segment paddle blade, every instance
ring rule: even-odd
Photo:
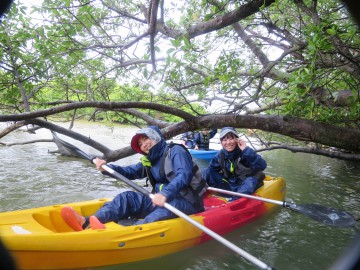
[[[92,162],[92,161],[94,158],[73,145],[65,141],[64,141],[57,136],[55,132],[51,131],[53,135],[54,140],[58,147],[63,147],[61,148],[65,149],[74,156],[88,160]]]
[[[327,225],[338,227],[346,227],[353,226],[356,222],[355,218],[348,212],[315,204],[294,204],[284,203],[284,207],[288,208],[292,210],[303,214],[313,219],[323,223]]]

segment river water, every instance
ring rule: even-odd
[[[57,149],[55,143],[40,143],[0,147],[1,170],[0,179],[0,211],[6,211],[113,196],[127,189],[120,181],[101,175],[90,162],[84,160],[59,156],[49,152]],[[313,269],[320,270],[329,268],[359,232],[359,224],[351,228],[338,228],[328,226],[286,209],[280,207],[272,213],[256,221],[225,236],[230,241],[267,264],[279,270],[304,270]],[[356,218],[360,217],[360,164],[307,154],[295,153],[283,150],[260,153],[268,162],[266,173],[273,176],[283,176],[287,184],[287,200],[301,204],[314,203],[345,210],[353,214]],[[116,270],[129,269],[133,270],[164,269],[180,270],[211,269],[258,269],[250,263],[216,241],[210,241],[202,245],[171,255],[143,262],[100,268],[102,270]],[[76,123],[74,130],[99,141],[110,148],[115,149],[129,145],[130,139],[137,129],[129,126],[108,127],[94,123]],[[48,130],[39,130],[36,135],[20,131],[14,132],[0,140],[3,143],[21,142],[44,138],[52,138]],[[90,154],[97,155],[96,150],[65,137],[61,137]],[[120,165],[128,165],[139,161],[139,154],[115,162]],[[201,167],[207,166],[206,162],[198,161]],[[6,123],[0,123],[1,130],[5,127]]]

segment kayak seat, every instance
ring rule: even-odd
[[[35,221],[40,225],[53,232],[72,232],[74,231],[65,221],[61,215],[61,210],[65,205],[54,205],[51,209],[47,209],[43,211],[34,213],[32,216]],[[86,205],[79,207],[74,207],[81,215],[86,216],[90,216],[94,214],[108,199],[99,199]]]
[[[214,207],[215,207],[227,204],[228,203],[227,198],[212,194],[211,195],[207,195],[204,199],[204,206],[205,210],[210,209]]]
[[[135,224],[138,220],[137,218],[126,218],[128,219],[123,219],[118,221],[118,224],[124,226],[131,226]]]
[[[74,230],[70,227],[69,227],[63,219],[59,211],[55,210],[51,210],[53,211],[49,211],[42,213],[34,213],[33,216],[34,220],[40,225],[53,232],[71,232]]]

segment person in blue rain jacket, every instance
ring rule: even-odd
[[[266,161],[252,149],[246,145],[246,142],[241,139],[233,127],[225,127],[221,129],[220,140],[222,148],[211,161],[208,167],[203,170],[203,176],[209,186],[241,193],[250,194],[254,193],[256,189],[262,185],[265,175],[263,172],[267,166]],[[240,197],[232,197],[233,200]]]
[[[181,138],[181,141],[182,139],[184,145],[188,148],[190,149],[194,149],[195,145],[194,137],[194,133],[191,131],[184,133]]]
[[[210,139],[211,139],[216,135],[217,131],[217,129],[215,129],[209,130],[205,129],[198,132],[197,131],[194,135],[194,149],[197,150],[209,150]]]
[[[186,214],[193,214],[204,210],[202,197],[206,190],[206,182],[202,178],[202,174],[197,164],[193,162],[190,154],[184,146],[175,144],[167,145],[158,127],[154,126],[150,126],[139,130],[133,137],[131,141],[131,147],[137,152],[143,155],[140,162],[136,164],[124,167],[113,164],[106,165],[131,180],[148,177],[153,187],[154,198],[150,199],[150,197],[139,192],[131,191],[126,191],[119,194],[110,202],[106,203],[91,217],[83,217],[69,207],[63,208],[62,215],[65,221],[76,230],[80,230],[88,227],[90,222],[90,228],[102,228],[97,225],[112,221],[116,222],[129,217],[140,219],[135,224],[140,224],[158,221],[176,217],[177,216],[162,206],[166,202]],[[109,174],[101,168],[107,161],[97,158],[95,161],[96,167],[105,174]]]

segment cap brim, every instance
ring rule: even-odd
[[[235,131],[231,130],[225,130],[224,132],[220,133],[220,140],[226,136],[227,134],[231,133],[237,137],[238,139],[239,137],[239,136]]]
[[[140,137],[145,136],[147,135],[144,134],[137,134],[133,136],[131,142],[131,148],[138,153],[143,154],[144,154],[141,150],[138,144],[138,141]]]

